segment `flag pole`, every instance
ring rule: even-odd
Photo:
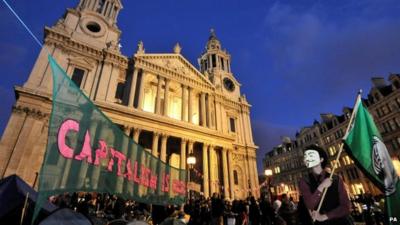
[[[27,191],[26,196],[23,207],[21,215],[20,224],[21,225],[22,225],[24,220],[26,208],[27,208],[28,201],[29,195],[29,191],[28,193]]]
[[[344,137],[346,137],[347,136],[353,122],[355,114],[356,114],[356,110],[355,108],[361,100],[361,96],[362,90],[360,89],[357,96],[349,122],[346,129]],[[334,173],[338,163],[337,163],[343,150],[344,145],[343,141],[340,145],[340,148],[338,153],[330,175],[329,178],[331,180]],[[322,206],[322,204],[326,195],[328,188],[325,188],[324,187],[322,196],[317,209],[316,211],[319,212]],[[312,220],[315,221],[315,219]]]

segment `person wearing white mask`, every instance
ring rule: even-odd
[[[334,175],[330,179],[330,173],[328,173],[326,167],[328,163],[328,157],[325,151],[320,146],[313,145],[306,148],[304,152],[304,163],[309,170],[309,173],[300,180],[299,185],[300,193],[305,206],[311,214],[312,218],[316,221],[314,224],[333,225],[342,225],[353,224],[350,214],[350,201],[342,180],[339,176]],[[322,195],[324,188],[328,188],[326,195],[321,208],[318,212],[316,211],[321,200]]]

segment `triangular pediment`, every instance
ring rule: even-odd
[[[69,64],[76,65],[82,67],[86,69],[91,70],[94,68],[95,64],[95,62],[94,61],[89,59],[86,57],[77,56],[73,56],[68,58]]]
[[[213,87],[213,84],[209,81],[207,77],[199,71],[187,60],[183,56],[179,54],[142,54],[134,56],[149,63],[156,65],[165,69],[181,75],[186,78],[192,79],[196,81],[207,85]]]

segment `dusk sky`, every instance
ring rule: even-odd
[[[119,15],[118,26],[122,32],[121,41],[123,55],[132,56],[136,50],[138,41],[142,40],[147,53],[170,53],[177,41],[182,47],[182,55],[198,68],[197,59],[203,51],[211,28],[215,29],[217,37],[232,56],[231,70],[242,85],[241,90],[252,106],[251,113],[252,124],[255,141],[259,148],[257,156],[259,173],[262,173],[262,157],[274,146],[280,143],[280,137],[285,136],[293,137],[301,127],[311,125],[314,119],[320,120],[319,114],[330,112],[341,115],[343,106],[352,106],[358,89],[364,89],[364,98],[372,86],[370,78],[376,76],[388,77],[390,73],[400,73],[400,0],[350,0],[342,1],[332,0],[310,1],[297,0],[287,1],[272,1],[259,0],[249,1],[227,0],[180,1],[176,0],[148,1],[122,0],[124,8]],[[40,50],[40,48],[1,1],[0,4],[0,63],[1,67],[0,92],[2,103],[0,110],[0,134],[2,134],[11,113],[11,108],[15,101],[13,85],[22,85],[27,79]],[[42,41],[44,26],[53,26],[69,6],[71,8],[78,4],[78,0],[8,0],[9,3],[32,30],[37,37]]]

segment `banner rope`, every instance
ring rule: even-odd
[[[24,27],[31,36],[42,49],[43,46],[42,44],[38,39],[29,28],[24,22],[13,9],[7,2],[6,0],[2,0],[4,3],[13,14]]]

